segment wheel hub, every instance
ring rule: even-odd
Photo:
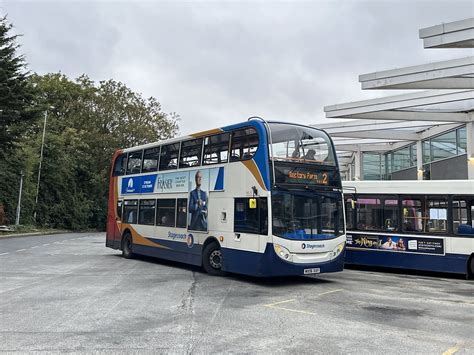
[[[215,269],[220,269],[221,267],[221,257],[222,259],[221,251],[219,250],[214,250],[209,256],[209,261],[211,266]]]

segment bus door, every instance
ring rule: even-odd
[[[265,197],[245,197],[243,198],[235,198],[234,203],[234,241],[232,244],[235,249],[240,249],[256,251],[260,250],[260,235],[268,236],[268,199]]]

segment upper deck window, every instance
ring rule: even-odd
[[[271,139],[272,144],[270,148],[270,155],[273,151],[273,160],[316,164],[335,165],[335,161],[334,154],[329,136],[325,132],[309,127],[288,124],[274,123],[270,123]]]
[[[205,138],[204,148],[204,152],[203,165],[226,163],[228,160],[230,133],[223,133],[219,134]]]
[[[127,169],[126,175],[127,174],[136,174],[140,173],[141,169],[142,161],[142,156],[143,152],[141,149],[140,151],[130,152],[128,156]]]
[[[157,171],[158,169],[158,164],[160,151],[160,147],[153,147],[155,148],[145,149],[144,151],[143,162],[142,171],[143,173]]]
[[[118,156],[115,161],[113,171],[113,176],[121,176],[125,174],[126,166],[126,162],[127,154],[122,154]]]
[[[183,168],[197,166],[201,165],[201,159],[203,138],[197,138],[199,139],[194,139],[182,142],[181,149],[180,157],[179,168]]]
[[[232,141],[230,161],[248,160],[252,158],[257,150],[259,142],[258,135],[257,131],[251,127],[239,129],[232,132]]]
[[[180,143],[173,143],[166,145],[162,146],[160,155],[159,170],[166,170],[177,169]]]

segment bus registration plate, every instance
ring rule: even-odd
[[[319,274],[320,272],[320,268],[311,268],[309,269],[304,269],[304,275],[313,274]]]

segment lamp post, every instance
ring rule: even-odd
[[[43,157],[44,146],[46,129],[48,113],[48,110],[45,110],[44,115],[44,121],[42,139],[40,154],[40,158],[38,171],[37,184],[36,195],[35,200],[35,204],[34,219],[36,223],[38,201],[40,182],[42,165]],[[48,108],[55,108],[52,106]]]
[[[21,171],[20,176],[20,183],[18,199],[18,203],[16,213],[16,218],[15,225],[17,226],[19,225],[21,208],[22,191],[23,183],[23,178],[24,176],[23,171]]]

